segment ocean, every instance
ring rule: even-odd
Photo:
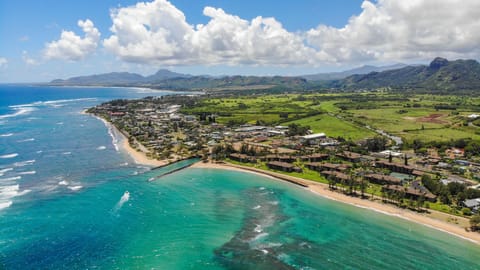
[[[0,269],[480,269],[480,246],[442,232],[398,218],[336,202],[321,197],[292,184],[253,174],[225,170],[190,168],[162,177],[152,182],[148,180],[167,171],[169,167],[152,171],[147,167],[134,164],[130,157],[119,148],[121,138],[96,118],[81,113],[83,109],[113,99],[172,94],[165,91],[154,91],[132,88],[85,88],[0,85]]]

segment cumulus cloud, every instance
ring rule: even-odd
[[[0,68],[5,68],[7,66],[8,62],[8,60],[6,58],[2,57],[0,57]]]
[[[303,44],[302,38],[284,29],[280,23],[273,18],[258,17],[248,21],[227,13],[221,9],[209,7],[204,8],[203,15],[210,17],[210,21],[205,25],[189,25],[184,14],[169,2],[165,0],[157,0],[149,3],[139,3],[134,6],[114,10],[111,15],[113,23],[111,30],[114,34],[103,41],[104,46],[125,61],[144,63],[159,63],[171,65],[200,64],[236,64],[240,63],[255,64],[280,64],[303,63],[310,60],[309,55],[316,52]]]
[[[457,57],[479,57],[478,45],[480,41],[480,1],[470,0],[465,1],[457,0],[421,0],[411,1],[379,0],[377,4],[367,1],[363,1],[361,14],[351,17],[347,25],[342,28],[335,28],[323,25],[311,30],[306,33],[307,42],[321,52],[330,56],[338,62],[350,61],[377,60],[429,59],[436,56]]]
[[[288,32],[276,18],[257,17],[249,21],[228,13],[219,8],[205,7],[202,13],[210,19],[205,25],[190,25],[184,14],[167,0],[153,0],[155,1],[117,9],[110,12],[113,23],[110,29],[113,34],[102,42],[104,47],[124,61],[138,63],[173,65],[205,64],[209,65],[220,64],[272,65],[319,65],[325,63],[336,63],[345,64],[368,61],[399,61],[413,59],[428,59],[438,56],[455,58],[462,57],[478,57],[480,53],[478,45],[480,41],[480,1],[472,0],[427,0],[403,1],[393,0],[363,1],[361,13],[351,17],[346,25],[340,29],[322,24],[306,32]]]
[[[47,59],[59,59],[71,61],[76,61],[84,59],[87,56],[91,54],[96,50],[100,37],[100,33],[93,23],[93,22],[88,19],[84,21],[78,20],[78,25],[86,35],[83,38],[71,31],[62,31],[60,39],[46,44],[44,52],[44,57]]]

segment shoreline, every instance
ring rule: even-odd
[[[134,163],[138,165],[142,165],[154,167],[159,167],[168,165],[171,162],[164,160],[160,160],[152,159],[148,158],[144,152],[139,151],[135,149],[129,144],[128,139],[117,127],[104,119],[96,115],[88,113],[84,110],[80,113],[89,115],[99,120],[104,123],[108,130],[113,130],[115,134],[111,135],[113,137],[112,140],[116,140],[119,145],[116,144],[116,142],[112,142],[116,149],[122,151],[128,155],[132,160],[133,158]],[[116,136],[121,137],[119,138],[115,137]]]
[[[274,179],[280,181],[287,181],[291,183],[296,184],[313,193],[319,196],[342,203],[388,215],[393,216],[419,224],[463,239],[478,245],[480,245],[480,234],[475,232],[469,232],[460,226],[450,223],[425,215],[391,205],[356,197],[349,196],[338,192],[332,191],[328,188],[328,185],[312,181],[268,171],[232,164],[225,163],[221,164],[208,162],[210,163],[197,162],[190,168],[217,169],[230,170],[251,173]]]

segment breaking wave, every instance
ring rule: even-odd
[[[5,159],[14,158],[18,156],[18,153],[14,153],[10,154],[2,155],[0,157],[1,159]]]

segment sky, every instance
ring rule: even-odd
[[[143,2],[132,0],[73,1],[55,0],[0,0],[0,82],[43,82],[59,78],[119,71],[125,71],[148,75],[163,67],[180,73],[219,75],[297,75],[344,70],[366,64],[376,65],[428,63],[437,56],[453,59],[480,59],[480,0],[349,0],[335,1],[301,0],[291,1],[263,0],[152,0]]]

